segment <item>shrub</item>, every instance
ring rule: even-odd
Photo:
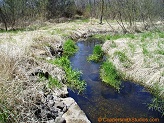
[[[63,48],[64,52],[63,53],[64,56],[68,56],[68,57],[72,55],[76,52],[77,52],[77,48],[78,50],[77,46],[76,46],[74,41],[70,39],[69,39],[64,43]]]
[[[104,62],[101,66],[100,72],[100,76],[103,82],[104,82],[112,86],[118,90],[119,91],[121,83],[120,78],[120,74],[116,69],[112,62]]]
[[[100,45],[97,45],[94,47],[93,54],[88,57],[88,61],[93,61],[98,62],[102,60],[104,55],[104,52],[102,50]]]

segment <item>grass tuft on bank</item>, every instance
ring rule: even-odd
[[[104,82],[112,86],[117,90],[119,91],[120,89],[121,83],[120,78],[120,74],[116,69],[113,63],[109,61],[104,62],[101,66],[100,71],[100,76],[103,82]]]
[[[70,39],[69,39],[64,43],[63,47],[64,53],[63,51],[63,56],[68,56],[68,57],[72,55],[77,52],[78,49],[74,41]]]
[[[104,51],[103,53],[102,49],[100,45],[96,45],[93,50],[93,54],[89,55],[90,56],[86,59],[89,61],[99,62],[102,61],[104,55]]]
[[[74,90],[78,90],[80,92],[84,90],[86,86],[86,82],[81,80],[80,81],[81,72],[77,70],[73,70],[72,68],[69,60],[68,57],[64,57],[63,55],[63,57],[55,59],[52,61],[50,62],[53,64],[58,65],[58,66],[63,68],[66,74],[67,86]]]
[[[63,47],[64,53],[63,51],[63,56],[59,58],[57,58],[51,61],[51,63],[57,65],[62,68],[63,68],[64,72],[65,70],[66,76],[67,86],[74,90],[78,90],[79,93],[83,91],[84,90],[86,86],[86,82],[81,80],[80,79],[82,73],[81,72],[77,70],[73,70],[72,66],[71,68],[71,64],[69,58],[69,57],[77,52],[78,49],[74,41],[70,39],[69,39],[64,43]]]

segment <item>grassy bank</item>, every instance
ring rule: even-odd
[[[109,61],[103,61],[103,62],[100,68],[100,76],[103,82],[104,82],[113,87],[118,91],[119,91],[121,85],[121,81],[120,80],[121,76],[119,72],[116,69],[113,63]],[[105,54],[104,53],[101,47],[101,45],[96,45],[93,50],[93,53],[89,56],[88,56],[87,60],[90,61],[98,62],[102,61]]]
[[[66,81],[67,81],[66,85],[70,88],[74,90],[78,90],[79,92],[79,93],[85,89],[86,83],[87,82],[85,82],[81,80],[80,81],[81,72],[77,70],[73,70],[71,66],[71,64],[69,60],[69,57],[75,53],[76,53],[78,49],[77,46],[76,46],[74,41],[69,39],[69,40],[66,41],[63,46],[63,56],[59,58],[52,60],[51,63],[57,65],[62,68],[65,72],[66,76]]]
[[[0,122],[16,122],[31,121],[31,119],[35,117],[34,113],[30,111],[30,107],[32,109],[35,103],[36,96],[38,95],[42,88],[44,84],[41,82],[37,83],[30,80],[27,75],[26,67],[30,68],[37,67],[33,65],[34,61],[45,62],[40,60],[46,60],[46,57],[51,57],[47,51],[46,47],[56,45],[60,46],[69,38],[75,39],[95,34],[102,32],[110,32],[113,30],[110,28],[106,28],[109,26],[106,22],[102,25],[99,25],[99,20],[94,21],[91,25],[91,23],[78,20],[77,22],[53,23],[48,22],[42,23],[36,23],[32,25],[26,29],[19,29],[15,31],[1,31],[0,34],[0,96]],[[154,63],[159,65],[154,67],[157,69],[163,67],[163,58],[160,56],[163,56],[163,46],[164,42],[162,40],[164,36],[163,32],[147,32],[149,33],[134,34],[126,35],[127,38],[135,41],[128,41],[128,50],[121,51],[124,46],[120,47],[117,41],[120,37],[124,38],[123,35],[110,35],[102,36],[106,38],[104,40],[111,40],[109,45],[112,49],[116,48],[120,49],[120,52],[125,53],[129,60],[133,61],[131,58],[137,54],[138,48],[142,46],[141,51],[145,57],[143,66],[150,67],[155,66],[151,64]],[[80,72],[72,70],[70,65],[66,70],[59,64],[58,66],[67,72],[67,80],[72,88],[76,88],[74,85],[78,86],[78,82],[80,85],[79,90],[83,90],[85,83],[80,83]],[[50,88],[56,87],[60,87],[59,81],[54,78],[49,78],[48,83]],[[64,52],[62,59],[68,60],[68,57],[65,57],[69,54],[73,54],[74,50],[77,51],[76,47],[72,49],[73,48],[67,47],[63,49],[71,49],[67,52]],[[160,41],[155,41],[155,46],[158,48],[152,51],[149,47],[154,44],[152,44],[154,37]],[[118,29],[117,24],[111,21],[111,25],[117,30],[121,30],[121,28]],[[115,63],[111,60],[116,68],[122,68],[122,66],[117,66],[117,59]],[[119,59],[119,54],[116,54],[114,57],[110,54],[111,58],[118,58],[120,61],[122,58]],[[131,67],[126,67],[125,72],[128,69],[132,69],[134,61]],[[55,59],[57,63],[63,61],[60,59]],[[140,61],[140,57],[133,60]],[[143,42],[136,42],[135,39],[142,41]],[[162,71],[160,71],[161,76],[164,75]],[[23,61],[26,56],[28,60]],[[66,45],[73,45],[70,42]],[[23,60],[22,65],[19,61]],[[109,47],[110,51],[108,52],[112,53],[112,51]],[[150,58],[153,58],[153,60],[149,61]],[[130,56],[127,52],[131,52]],[[121,61],[119,65],[122,65]],[[74,80],[73,82],[70,80]]]
[[[103,82],[104,82],[112,86],[118,91],[120,90],[121,82],[121,75],[120,74],[116,69],[113,63],[109,61],[104,62],[101,66],[100,71],[100,76]]]
[[[157,110],[163,114],[164,114],[164,104],[163,100],[164,96],[164,88],[163,84],[164,77],[162,73],[163,73],[164,61],[163,53],[164,43],[164,36],[163,38],[164,32],[162,31],[149,31],[151,32],[147,32],[135,34],[115,35],[103,35],[102,38],[106,40],[107,40],[104,44],[102,50],[108,55],[110,60],[117,70],[125,74],[125,79],[131,80],[135,82],[139,83],[149,89],[150,89],[150,91],[154,96],[154,98],[149,106],[149,109]],[[115,47],[113,47],[113,42],[115,45]],[[101,35],[98,36],[101,38]],[[112,65],[108,65],[106,66],[110,66]]]
[[[93,50],[92,56],[91,54],[87,59],[89,61],[99,62],[103,60],[104,54],[104,52],[102,50],[100,45],[96,45]]]

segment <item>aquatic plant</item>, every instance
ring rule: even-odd
[[[102,49],[100,45],[96,45],[93,50],[93,54],[89,56],[87,60],[89,61],[93,61],[98,62],[102,60],[104,55],[104,51],[103,53]]]

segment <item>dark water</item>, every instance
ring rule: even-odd
[[[83,74],[82,79],[86,81],[87,85],[86,89],[83,94],[78,95],[77,93],[70,90],[69,91],[69,96],[74,98],[80,107],[86,114],[89,119],[92,123],[99,123],[98,119],[103,122],[101,118],[107,118],[103,121],[106,122],[110,122],[111,119],[116,120],[116,118],[122,118],[122,120],[126,121],[126,118],[130,118],[128,123],[136,122],[131,118],[136,118],[139,122],[140,123],[149,122],[147,123],[155,122],[159,121],[160,123],[164,123],[164,118],[161,117],[161,114],[155,111],[148,110],[147,104],[151,102],[152,96],[149,92],[148,92],[141,86],[137,84],[135,84],[131,82],[123,82],[121,91],[118,94],[112,87],[108,86],[102,82],[101,81],[99,76],[99,72],[100,64],[102,63],[96,64],[98,63],[88,62],[86,60],[89,54],[92,54],[93,48],[95,45],[101,43],[98,41],[94,40],[92,41],[81,41],[77,43],[79,50],[74,56],[70,58],[72,66],[75,69],[81,70]],[[118,121],[118,123],[121,123],[121,121]],[[147,121],[150,120],[152,121]]]

